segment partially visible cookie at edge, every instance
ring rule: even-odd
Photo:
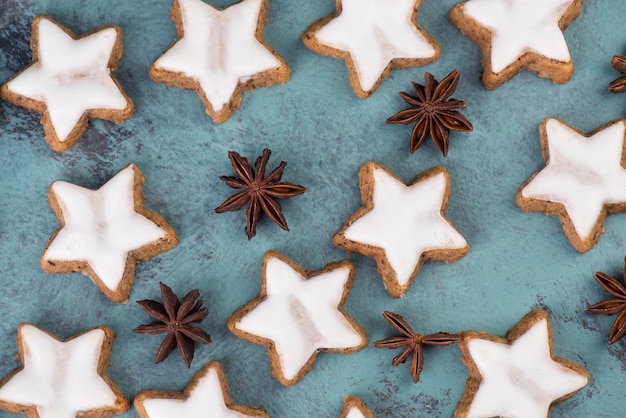
[[[549,215],[558,215],[565,234],[575,249],[580,252],[587,252],[599,242],[601,234],[605,232],[604,221],[607,215],[626,211],[626,119],[615,120],[587,134],[570,127],[562,120],[547,117],[539,126],[541,149],[545,165],[522,184],[516,195],[517,204],[525,212],[543,212]]]
[[[48,332],[29,323],[21,323],[17,331],[18,358],[23,364],[0,381],[0,408],[13,413],[25,414],[32,418],[59,416],[70,417],[86,417],[103,418],[121,414],[127,411],[131,405],[118,387],[113,383],[106,373],[114,337],[113,331],[106,327],[95,327],[63,340]]]
[[[134,400],[134,405],[140,418],[200,417],[204,416],[235,417],[240,418],[247,417],[268,418],[267,412],[259,408],[244,405],[234,404],[230,397],[228,384],[221,364],[216,361],[211,361],[197,372],[182,392],[169,392],[153,390],[144,390],[137,394]]]
[[[150,76],[153,80],[183,89],[196,91],[205,107],[208,115],[217,123],[226,122],[240,106],[243,92],[258,88],[284,83],[290,79],[290,70],[287,64],[267,42],[264,38],[264,30],[267,22],[268,0],[242,0],[223,9],[219,9],[199,0],[174,0],[170,12],[171,17],[176,26],[177,40],[150,66]]]
[[[574,19],[580,15],[583,5],[583,0],[467,0],[456,5],[449,12],[450,21],[460,29],[463,34],[478,44],[482,51],[482,61],[483,65],[482,82],[488,89],[494,89],[513,78],[516,74],[525,69],[535,72],[539,77],[551,79],[555,83],[565,83],[573,76],[574,68],[566,41],[562,33]]]
[[[319,54],[345,60],[348,70],[349,82],[357,96],[361,98],[369,97],[389,75],[393,69],[403,69],[427,64],[439,60],[440,50],[438,43],[417,23],[418,12],[423,0],[406,0],[391,2],[383,0],[336,0],[336,11],[331,14],[312,23],[303,34],[303,42],[310,49]]]
[[[527,314],[510,330],[505,338],[481,332],[469,331],[462,332],[461,350],[463,363],[467,366],[469,374],[465,390],[455,412],[455,418],[483,418],[500,416],[515,417],[549,417],[553,405],[572,396],[589,382],[590,377],[585,368],[578,364],[553,354],[553,339],[550,321],[545,311],[537,309]]]
[[[339,418],[374,418],[374,415],[364,402],[359,398],[355,396],[349,395],[344,398],[344,405]]]

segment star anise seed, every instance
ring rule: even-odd
[[[596,272],[594,278],[605,291],[614,296],[616,298],[610,298],[590,306],[586,310],[590,313],[604,315],[613,315],[617,314],[610,332],[608,343],[612,344],[622,338],[626,333],[626,287],[619,280],[601,272]],[[626,256],[625,259],[625,267],[624,274],[626,279]]]
[[[622,93],[626,92],[626,77],[621,77],[609,83],[609,90],[614,93]],[[626,74],[626,56],[614,56],[612,59],[611,64],[615,70],[622,74]]]
[[[166,359],[173,350],[177,347],[188,369],[194,357],[194,342],[205,344],[211,344],[211,337],[204,330],[189,324],[202,322],[208,316],[208,309],[202,306],[203,300],[199,298],[199,290],[191,290],[180,302],[170,287],[160,282],[160,288],[164,304],[150,300],[141,300],[137,302],[144,311],[158,321],[137,327],[132,331],[141,334],[156,334],[167,333],[156,354],[155,363],[159,363]]]
[[[374,346],[378,348],[395,349],[404,347],[402,351],[392,360],[392,366],[396,366],[403,363],[411,356],[410,371],[414,383],[418,383],[420,379],[420,375],[423,369],[423,350],[422,345],[445,346],[458,343],[463,339],[458,335],[446,333],[439,333],[426,335],[416,334],[410,326],[402,316],[389,311],[384,311],[383,316],[394,329],[403,335],[389,337],[374,343]]]
[[[386,123],[393,124],[414,124],[411,136],[410,149],[411,154],[418,149],[428,134],[445,157],[448,152],[450,130],[469,132],[473,130],[472,124],[461,114],[453,109],[466,108],[465,102],[451,98],[447,99],[455,92],[460,76],[459,70],[454,70],[440,82],[434,79],[433,75],[427,72],[425,74],[425,85],[412,82],[416,97],[411,96],[405,92],[398,93],[404,101],[412,107],[401,111],[387,119]]]
[[[229,187],[242,190],[231,197],[213,211],[220,213],[231,211],[237,211],[247,205],[247,221],[245,230],[249,240],[256,235],[256,225],[264,213],[284,230],[289,230],[287,223],[283,215],[281,206],[276,199],[284,199],[299,195],[305,192],[306,188],[286,182],[280,182],[285,167],[287,163],[283,161],[265,178],[266,167],[271,153],[270,149],[264,149],[262,155],[257,158],[254,171],[247,159],[232,150],[228,154],[232,165],[238,177],[226,176],[220,177]]]

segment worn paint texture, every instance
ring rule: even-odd
[[[116,76],[136,104],[136,113],[122,124],[94,120],[74,148],[63,154],[54,153],[45,142],[37,114],[0,101],[0,376],[17,367],[15,336],[18,324],[28,320],[64,338],[92,326],[107,325],[117,333],[108,373],[130,399],[141,389],[181,390],[195,372],[210,360],[222,361],[234,402],[264,407],[273,417],[337,417],[345,394],[359,395],[378,417],[451,417],[468,378],[457,347],[427,348],[421,383],[413,385],[407,367],[391,368],[392,352],[369,346],[355,355],[320,354],[311,372],[294,387],[284,387],[272,377],[265,348],[238,339],[226,329],[227,316],[259,293],[261,260],[265,250],[276,249],[309,269],[317,269],[331,261],[346,258],[356,264],[355,282],[344,309],[366,329],[372,342],[392,333],[380,312],[389,309],[404,315],[418,332],[484,330],[501,336],[533,307],[543,307],[551,315],[556,354],[583,364],[590,371],[592,382],[577,395],[553,408],[552,417],[614,417],[626,406],[623,394],[626,383],[626,340],[607,347],[611,318],[586,315],[585,306],[607,297],[592,278],[597,270],[621,277],[626,241],[626,213],[610,216],[599,244],[586,254],[578,254],[565,238],[557,218],[520,212],[514,198],[520,184],[542,165],[537,125],[546,117],[557,117],[586,132],[626,115],[626,95],[611,95],[606,85],[619,75],[610,67],[611,55],[626,53],[624,22],[626,4],[621,0],[586,1],[582,15],[565,32],[576,69],[571,83],[557,86],[526,71],[492,92],[480,84],[480,49],[448,22],[447,13],[457,0],[424,0],[419,22],[441,44],[442,58],[429,66],[394,72],[368,100],[357,99],[349,85],[344,62],[316,55],[303,46],[300,36],[311,22],[334,11],[335,1],[271,0],[265,38],[289,64],[293,73],[289,83],[244,94],[241,109],[227,122],[218,126],[207,116],[197,94],[153,82],[148,75],[149,65],[174,41],[175,29],[169,16],[170,0],[1,0],[0,5],[0,83],[30,62],[30,23],[37,14],[47,14],[78,33],[113,22],[124,30],[124,52]],[[145,174],[146,207],[160,212],[180,234],[177,248],[139,264],[129,304],[117,306],[104,297],[87,277],[77,274],[45,275],[39,267],[40,252],[59,223],[47,203],[47,185],[58,179],[96,188],[131,161]],[[407,182],[433,165],[446,165],[452,179],[448,216],[470,244],[469,255],[454,264],[427,263],[403,299],[389,297],[371,259],[334,248],[330,237],[360,205],[357,171],[368,160],[378,161]],[[289,161],[283,179],[309,188],[307,194],[282,202],[290,230],[286,233],[267,220],[259,224],[256,237],[248,241],[244,232],[244,212],[216,214],[212,211],[233,192],[217,176],[233,174],[226,152],[233,150],[254,159],[266,146],[272,149],[271,168],[283,160]],[[455,97],[468,103],[464,113],[476,129],[470,134],[453,132],[447,160],[427,141],[414,155],[409,155],[410,127],[385,125],[384,120],[406,106],[396,92],[411,90],[411,80],[422,82],[424,70],[441,78],[457,67],[463,74]],[[159,297],[159,280],[169,284],[178,295],[198,287],[210,311],[202,326],[213,336],[214,344],[198,347],[190,370],[176,354],[157,366],[152,361],[161,339],[132,333],[134,327],[150,320],[134,301]],[[123,417],[137,416],[133,409]]]

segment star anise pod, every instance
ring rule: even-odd
[[[284,230],[289,230],[287,223],[283,215],[281,206],[276,199],[285,199],[304,193],[306,188],[286,182],[280,182],[285,167],[287,163],[283,161],[269,175],[265,176],[266,167],[271,153],[270,149],[264,149],[262,155],[257,158],[254,170],[247,160],[232,150],[228,153],[231,163],[238,177],[224,176],[220,177],[229,187],[242,190],[229,198],[213,211],[219,213],[230,211],[237,211],[247,205],[247,221],[245,230],[249,240],[256,235],[256,225],[264,213]]]
[[[180,302],[170,287],[160,282],[160,288],[164,304],[151,300],[141,300],[137,302],[144,311],[158,321],[146,325],[142,325],[134,329],[133,332],[144,334],[156,334],[167,333],[158,350],[155,359],[155,364],[164,361],[173,350],[177,347],[188,369],[194,357],[194,342],[205,344],[211,344],[211,337],[205,331],[198,327],[189,324],[194,323],[200,323],[208,316],[208,309],[202,306],[203,300],[199,298],[199,290],[191,290]]]
[[[413,330],[402,316],[389,311],[384,311],[383,316],[395,330],[403,334],[397,336],[389,337],[374,343],[374,346],[378,348],[395,349],[404,347],[402,351],[392,360],[392,366],[396,366],[405,362],[411,354],[410,372],[414,383],[419,382],[424,360],[423,357],[423,349],[422,345],[445,346],[461,342],[462,336],[446,333],[438,333],[426,335],[417,334]]]
[[[589,313],[605,315],[613,315],[617,314],[610,332],[608,343],[612,344],[622,338],[626,333],[626,287],[619,280],[601,272],[596,272],[594,278],[604,290],[614,296],[614,298],[610,298],[590,306],[586,309]],[[626,263],[624,273],[626,278]]]
[[[625,77],[621,77],[615,80],[609,84],[609,90],[614,93],[622,93],[626,92],[626,76]],[[614,56],[612,59],[611,64],[615,70],[622,74],[626,75],[626,60],[626,56]]]
[[[472,124],[461,114],[453,109],[466,108],[465,102],[451,98],[447,99],[455,92],[460,76],[459,70],[454,70],[440,82],[434,79],[433,74],[425,72],[425,85],[412,82],[416,97],[411,96],[405,92],[398,93],[404,101],[412,107],[401,111],[385,121],[391,124],[414,124],[411,136],[410,149],[411,154],[418,149],[428,134],[445,157],[448,152],[450,130],[469,132],[473,130]]]

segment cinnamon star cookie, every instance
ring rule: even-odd
[[[423,0],[336,0],[336,12],[313,23],[303,34],[303,41],[307,47],[319,54],[343,59],[347,63],[350,84],[358,97],[364,98],[371,95],[394,68],[405,68],[423,65],[436,61],[440,55],[440,50],[436,41],[428,35],[417,22],[418,11]]]
[[[234,312],[228,319],[227,324],[232,333],[241,338],[258,344],[267,345],[273,374],[283,385],[294,385],[309,372],[319,352],[353,353],[366,347],[367,341],[366,331],[344,312],[343,306],[353,282],[354,269],[351,263],[345,261],[329,264],[318,271],[307,271],[283,255],[275,251],[268,251],[263,258],[262,265],[261,290],[259,296]]]
[[[393,297],[400,297],[405,294],[425,261],[438,260],[448,263],[459,259],[466,255],[469,249],[467,242],[444,215],[448,202],[450,184],[448,172],[444,167],[437,166],[419,175],[411,184],[407,185],[382,166],[373,162],[366,162],[359,171],[359,182],[364,205],[356,211],[333,237],[334,244],[351,252],[357,252],[374,258],[386,288]]]
[[[134,405],[141,418],[204,417],[237,418],[253,417],[267,418],[268,414],[263,410],[249,406],[233,404],[229,395],[229,389],[221,364],[215,361],[211,361],[196,373],[187,386],[182,392],[164,392],[153,390],[146,390],[137,394],[134,401]]]
[[[32,418],[108,417],[126,412],[129,408],[129,403],[120,390],[106,375],[114,334],[109,328],[103,327],[92,328],[63,341],[48,332],[28,323],[21,323],[17,332],[18,358],[24,365],[10,374],[0,382],[0,408],[15,413],[25,414]]]
[[[124,303],[128,300],[134,277],[135,265],[139,260],[146,259],[177,246],[177,235],[164,218],[156,213],[146,210],[144,206],[143,187],[144,178],[141,172],[134,164],[130,164],[97,190],[92,190],[66,182],[59,181],[52,183],[49,189],[49,203],[60,221],[61,226],[48,241],[40,261],[42,269],[47,273],[59,273],[82,272],[89,276],[104,294],[113,302]]]
[[[540,77],[549,78],[555,83],[563,83],[569,81],[573,73],[574,69],[566,42],[562,32],[581,12],[584,0],[469,0],[458,4],[450,10],[449,16],[451,21],[467,36],[479,45],[482,50],[483,73],[482,78],[483,84],[491,90],[511,79],[521,70],[526,69],[537,73]]]
[[[537,211],[559,215],[566,236],[577,251],[586,252],[595,246],[604,230],[604,219],[609,214],[626,211],[626,166],[625,148],[626,120],[614,121],[588,134],[584,134],[570,127],[561,120],[549,118],[543,121],[539,128],[542,154],[545,161],[545,167],[531,176],[520,188],[516,196],[517,203],[522,210],[529,212]]]
[[[572,396],[589,382],[589,374],[582,366],[554,355],[552,331],[548,316],[544,311],[537,309],[529,313],[509,331],[505,339],[482,332],[467,331],[461,333],[463,340],[461,344],[463,362],[468,368],[469,376],[464,393],[455,413],[455,418],[524,417],[549,417],[553,405]]]
[[[363,401],[357,397],[349,395],[344,398],[344,405],[341,413],[339,418],[374,418],[373,414]]]
[[[184,89],[195,90],[206,108],[206,112],[218,123],[226,122],[240,106],[243,92],[259,87],[266,87],[287,81],[290,76],[289,67],[264,39],[263,34],[267,20],[268,0],[243,0],[222,10],[214,7],[200,0],[174,0],[171,9],[170,14],[176,26],[178,39],[153,64],[150,69],[150,75],[153,80]]]
[[[41,15],[33,20],[31,39],[32,63],[23,70],[10,78],[0,89],[0,97],[24,108],[41,113],[41,120],[47,141],[53,150],[60,152],[66,151],[79,139],[86,129],[89,119],[97,118],[111,120],[118,123],[128,119],[134,111],[133,103],[121,88],[119,84],[111,75],[116,69],[122,54],[122,30],[114,25],[101,27],[79,37],[49,17]]]

